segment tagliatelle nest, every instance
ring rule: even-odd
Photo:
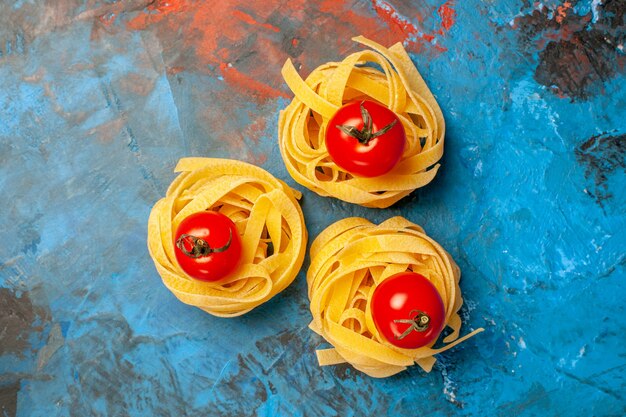
[[[316,68],[304,81],[298,74],[291,61],[287,61],[282,70],[283,77],[295,96],[291,103],[279,115],[279,143],[282,156],[290,175],[300,184],[323,196],[330,196],[367,207],[385,208],[390,206],[416,189],[428,184],[436,175],[443,152],[445,125],[442,113],[434,97],[400,43],[394,45],[388,49],[359,35],[353,40],[373,49],[354,53],[338,63],[328,63]],[[374,100],[386,106],[397,114],[406,132],[407,143],[400,162],[387,174],[373,178],[355,177],[335,164],[329,156],[324,140],[329,120],[340,107],[349,102],[362,99]],[[366,63],[377,64],[383,71],[362,65]]]
[[[215,316],[230,317],[241,315],[255,308],[286,288],[295,278],[303,262],[307,240],[307,234],[301,209],[296,199],[301,195],[261,168],[240,161],[206,158],[185,158],[180,160],[175,170],[181,173],[170,186],[165,197],[157,202],[151,212],[148,225],[148,245],[150,254],[165,285],[182,302],[196,306]],[[237,269],[223,280],[216,282],[199,281],[186,275],[177,263],[174,251],[174,233],[183,219],[192,214],[204,210],[215,210],[227,216],[234,222],[241,237],[242,245],[242,259]]]
[[[461,320],[458,312],[463,303],[459,286],[460,270],[447,252],[418,226],[401,217],[394,217],[377,226],[362,218],[349,218],[339,221],[325,229],[313,242],[310,253],[311,263],[307,276],[311,312],[313,317],[310,328],[325,338],[334,348],[318,350],[317,354],[320,365],[331,365],[347,362],[357,369],[373,377],[389,377],[416,363],[426,371],[430,371],[436,360],[433,356],[452,347],[483,330],[479,329],[459,339]],[[445,326],[452,328],[452,333],[443,339],[446,346],[436,349],[432,348],[436,341],[417,349],[402,349],[391,344],[379,335],[371,315],[370,301],[377,285],[392,275],[410,270],[423,275],[435,286],[443,301],[445,309]]]

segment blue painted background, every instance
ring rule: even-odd
[[[0,6],[0,287],[0,416],[199,415],[224,416],[499,415],[620,416],[626,414],[625,214],[626,176],[625,2],[621,0],[554,2],[399,1],[265,2],[224,1],[214,5],[191,1],[1,1]],[[447,121],[446,153],[436,181],[387,210],[364,209],[305,191],[302,204],[311,238],[337,219],[360,215],[377,222],[399,214],[421,225],[454,256],[462,270],[464,332],[483,326],[487,331],[442,355],[431,374],[415,368],[385,380],[370,379],[346,366],[318,368],[313,351],[324,342],[307,328],[310,317],[303,269],[293,285],[265,305],[238,319],[218,319],[178,302],[161,283],[146,250],[146,223],[151,206],[166,192],[176,160],[184,156],[214,156],[236,158],[255,163],[295,186],[282,164],[276,143],[278,111],[287,105],[289,93],[278,72],[287,56],[303,64],[303,72],[357,49],[348,38],[360,32],[383,43],[403,41],[439,101]]]

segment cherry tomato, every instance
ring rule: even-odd
[[[445,316],[445,311],[442,299],[434,285],[422,275],[408,271],[390,276],[377,286],[374,290],[371,301],[371,311],[374,323],[380,334],[390,343],[398,347],[408,349],[415,349],[427,345],[436,340],[443,328]]]
[[[181,268],[192,278],[205,281],[218,281],[233,272],[238,265],[241,255],[241,239],[234,223],[226,216],[220,213],[212,211],[205,211],[191,214],[181,222],[175,234],[175,256]]]
[[[406,141],[406,135],[402,124],[396,114],[386,107],[373,101],[364,100],[350,103],[340,108],[333,116],[328,123],[325,140],[327,149],[331,158],[339,167],[356,176],[367,177],[374,177],[382,175],[390,171],[400,160],[404,150]]]

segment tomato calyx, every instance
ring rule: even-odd
[[[325,143],[329,158],[337,167],[353,176],[371,178],[383,175],[392,170],[401,159],[406,145],[406,134],[399,115],[387,107],[375,101],[369,100],[356,100],[348,103],[339,108],[327,123],[325,134]]]
[[[442,299],[436,287],[423,275],[410,271],[405,271],[386,278],[375,287],[370,301],[372,318],[376,328],[382,340],[396,347],[406,349],[416,349],[433,344],[445,326],[445,307]]]
[[[181,234],[176,242],[176,246],[187,256],[195,259],[207,256],[213,253],[220,253],[226,251],[231,246],[232,240],[232,230],[229,229],[229,238],[224,246],[217,248],[211,248],[209,244],[204,239],[188,234]],[[191,250],[187,250],[188,245],[191,245]]]
[[[358,142],[364,145],[368,145],[369,141],[375,138],[383,135],[393,128],[397,122],[397,120],[393,120],[393,121],[376,132],[372,132],[373,124],[372,118],[368,110],[364,106],[364,101],[361,101],[360,106],[361,115],[364,123],[363,129],[361,130],[351,125],[338,125],[334,126],[346,134],[358,140]]]
[[[240,263],[241,259],[242,242],[237,227],[233,221],[225,215],[217,211],[207,210],[191,214],[183,219],[178,226],[172,242],[177,263],[182,271],[189,277],[203,281],[214,282],[221,280],[233,272]]]
[[[400,335],[395,335],[395,339],[401,340],[408,336],[412,331],[421,332],[428,330],[430,322],[430,317],[425,313],[419,310],[412,310],[410,313],[411,319],[397,319],[392,322],[396,323],[409,324],[410,326]]]

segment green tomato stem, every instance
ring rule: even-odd
[[[207,256],[212,253],[218,253],[226,251],[230,246],[232,242],[232,230],[229,228],[229,238],[226,244],[219,248],[211,248],[209,244],[204,239],[188,234],[183,234],[176,240],[176,245],[185,255],[194,259]],[[192,245],[191,251],[187,250],[186,245],[190,240]]]
[[[412,331],[423,332],[429,328],[430,318],[427,314],[419,310],[411,310],[410,315],[414,317],[407,319],[400,319],[394,320],[394,323],[402,323],[411,325],[400,335],[396,335],[394,339],[401,340],[408,336]]]
[[[373,122],[370,114],[364,106],[364,102],[362,100],[360,107],[362,118],[364,125],[362,130],[357,129],[355,126],[347,125],[336,125],[335,127],[337,128],[347,135],[356,138],[361,144],[368,145],[370,140],[383,135],[393,128],[397,122],[397,120],[395,120],[378,131],[374,133],[372,132],[373,126]]]

